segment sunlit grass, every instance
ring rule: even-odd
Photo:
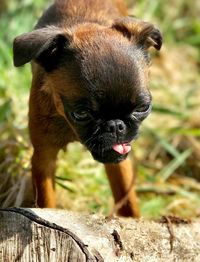
[[[129,10],[137,16],[146,20],[154,22],[160,27],[164,35],[164,47],[160,55],[153,54],[153,64],[151,70],[151,78],[150,87],[153,98],[153,112],[143,124],[140,137],[133,145],[133,152],[131,156],[137,166],[137,183],[136,187],[140,200],[141,211],[144,216],[150,218],[171,213],[186,217],[194,217],[200,215],[200,109],[199,105],[200,97],[199,55],[200,33],[200,26],[197,19],[200,12],[199,1],[188,2],[184,0],[172,1],[161,1],[140,0]],[[32,151],[28,136],[27,125],[28,99],[31,80],[30,64],[19,69],[13,68],[12,55],[12,41],[15,36],[32,29],[35,23],[47,1],[22,0],[18,2],[10,0],[7,12],[0,15],[0,133],[1,137],[0,146],[0,206],[23,205],[30,205],[32,199],[30,178],[30,159]],[[75,210],[108,214],[113,205],[113,201],[103,165],[94,161],[89,153],[79,143],[69,144],[68,152],[60,152],[56,177],[57,198],[59,207]]]

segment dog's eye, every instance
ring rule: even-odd
[[[152,105],[150,104],[146,105],[145,105],[135,108],[135,109],[130,116],[132,120],[133,119],[135,121],[139,121],[139,122],[144,120],[148,115],[151,111]]]
[[[72,113],[73,118],[77,121],[86,121],[90,119],[91,117],[90,113],[88,111],[84,110],[77,110]]]
[[[151,104],[147,104],[149,105],[143,105],[139,107],[136,108],[134,112],[137,113],[146,113],[150,111],[151,109]]]

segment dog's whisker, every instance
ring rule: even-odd
[[[93,144],[95,141],[93,137],[91,137],[91,138],[87,140],[84,144],[88,147],[90,148],[90,144]]]
[[[104,156],[104,148],[102,148],[102,159]]]
[[[99,130],[101,128],[97,128],[97,130],[95,130],[90,138],[89,138],[84,142],[86,145],[90,143],[90,141],[94,139],[95,137],[95,136]]]
[[[139,121],[139,119],[133,114],[132,113],[131,118],[134,120]]]

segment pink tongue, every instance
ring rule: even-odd
[[[118,153],[123,155],[128,153],[129,151],[130,153],[131,147],[129,144],[117,144],[112,147],[114,151],[118,152]]]

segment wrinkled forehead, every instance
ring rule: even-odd
[[[145,63],[144,56],[141,50],[122,41],[112,42],[112,38],[102,40],[101,37],[96,41],[86,43],[85,46],[77,56],[77,61],[79,65],[85,88],[97,101],[99,100],[103,103],[116,103],[116,99],[121,103],[125,103],[130,100],[134,101],[138,92],[140,92],[141,88],[146,88],[147,74]],[[88,43],[91,47],[87,48]]]
[[[134,102],[137,98],[142,89],[146,89],[147,81],[147,69],[143,52],[136,46],[131,45],[128,40],[123,38],[121,35],[116,39],[115,35],[108,36],[107,33],[97,33],[97,35],[88,38],[87,35],[79,41],[73,47],[75,51],[71,63],[66,56],[66,62],[56,73],[52,73],[51,78],[54,76],[53,82],[57,85],[56,89],[71,100],[77,101],[81,98],[87,98],[88,103],[95,103],[95,108],[102,104],[104,108],[117,108]]]

